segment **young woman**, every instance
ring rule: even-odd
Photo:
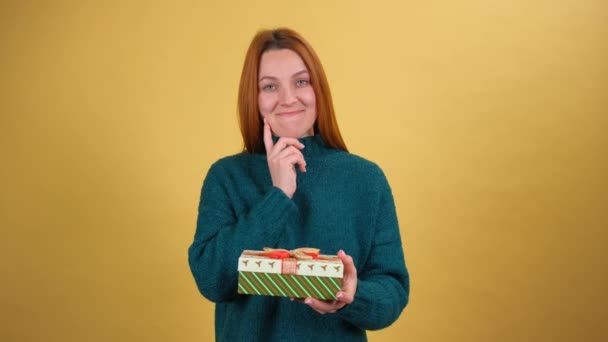
[[[309,44],[297,33],[289,29],[263,30],[255,36],[247,52],[240,82],[238,106],[244,149],[242,153],[220,159],[209,170],[202,188],[196,234],[189,250],[190,266],[200,292],[208,299],[216,303],[215,325],[217,341],[366,341],[366,330],[382,329],[396,321],[409,300],[409,276],[406,268],[392,193],[384,174],[376,164],[348,152],[338,129],[327,79],[317,55]],[[337,301],[325,301],[309,298],[299,302],[283,297],[237,295],[238,259],[243,250],[259,250],[265,247],[292,249],[305,246],[319,248],[323,254],[337,253],[345,267],[343,288],[336,295]]]

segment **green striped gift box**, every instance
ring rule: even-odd
[[[320,255],[318,259],[311,260],[281,259],[274,259],[253,254],[264,252],[258,251],[244,251],[239,260],[239,268],[238,293],[250,295],[283,296],[297,298],[304,298],[311,297],[324,300],[336,300],[335,294],[341,289],[343,280],[343,265],[340,259],[335,256]],[[295,264],[296,268],[288,267],[283,267],[289,263]]]

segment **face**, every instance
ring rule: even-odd
[[[313,128],[316,118],[316,97],[310,81],[310,75],[303,61],[296,52],[288,49],[267,50],[261,57],[258,80],[259,93],[258,98],[259,112],[267,121],[270,125],[274,135],[281,137],[299,138],[315,134]]]

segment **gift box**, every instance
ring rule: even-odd
[[[336,300],[335,294],[342,289],[344,267],[342,262],[336,255],[320,255],[318,249],[310,248],[301,248],[290,251],[282,249],[264,248],[263,251],[244,250],[238,261],[239,278],[238,283],[238,293],[242,294],[253,295],[282,296],[296,298],[304,298],[311,297],[324,300]]]

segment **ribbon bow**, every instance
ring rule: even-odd
[[[318,259],[319,257],[320,250],[316,248],[303,247],[295,249],[290,251],[285,249],[276,249],[265,247],[263,249],[265,253],[258,254],[267,257],[276,259],[280,259],[295,258],[301,260],[305,260]]]

